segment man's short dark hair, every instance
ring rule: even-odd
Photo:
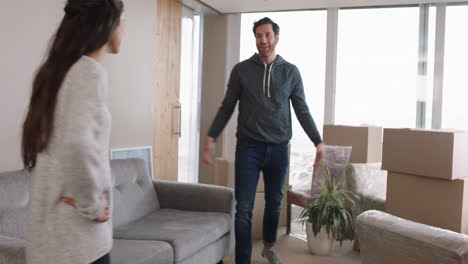
[[[255,36],[256,32],[256,28],[262,25],[267,24],[271,24],[275,35],[278,35],[280,30],[278,24],[277,24],[269,18],[267,17],[265,17],[255,22],[254,24],[253,31]]]

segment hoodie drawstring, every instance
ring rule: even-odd
[[[268,72],[267,92],[267,93],[265,91],[265,87],[267,72],[268,65],[265,62],[264,64],[265,68],[264,72],[263,85],[263,93],[268,95],[267,96],[269,97],[267,98],[271,98],[270,86],[271,82],[271,74],[273,66],[273,62],[270,66],[270,68]]]
[[[268,97],[271,98],[270,89],[271,78],[271,74],[273,66],[273,62],[270,66],[269,74],[268,77],[269,75],[268,82]]]
[[[267,68],[267,64],[264,63],[264,67],[265,67],[264,71],[263,86],[263,92],[265,95],[265,86],[266,78]]]

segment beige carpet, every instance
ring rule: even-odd
[[[310,252],[305,241],[297,237],[285,235],[285,229],[283,228],[279,230],[277,244],[275,248],[278,254],[283,261],[284,264],[354,264],[360,264],[361,261],[358,253],[352,250],[352,242],[344,242],[341,248],[338,243],[334,243],[334,248],[331,256],[313,256]],[[252,264],[262,264],[267,263],[261,258],[262,241],[255,241],[253,247],[252,260]],[[234,256],[232,255],[224,260],[224,264],[234,264]]]

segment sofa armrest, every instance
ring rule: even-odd
[[[27,241],[19,239],[0,235],[0,263],[17,264],[26,264],[25,252],[26,242]]]
[[[468,263],[468,235],[453,232],[445,229],[438,228],[408,220],[376,210],[370,210],[359,215],[357,219],[357,231],[361,253],[362,264],[373,263],[385,264],[404,263],[410,264],[427,263],[436,263],[453,264]]]
[[[190,211],[211,212],[223,212],[231,215],[234,211],[235,207],[235,196],[232,188],[203,184],[196,184],[159,180],[154,180],[153,182],[160,204],[161,208],[167,208]]]
[[[231,219],[231,225],[229,233],[227,235],[229,241],[223,256],[228,256],[233,250],[235,243],[234,227],[235,211],[235,197],[233,189],[214,185],[200,184],[182,183],[170,181],[158,180],[152,180],[157,194],[161,208],[168,208],[188,211],[209,212],[216,212],[225,213],[229,215]]]

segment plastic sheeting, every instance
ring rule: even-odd
[[[346,168],[348,164],[351,153],[352,147],[350,146],[341,146],[325,145],[325,155],[324,159],[330,171],[332,177],[337,184],[339,181],[341,189],[346,187]],[[322,188],[322,184],[326,179],[324,170],[324,166],[320,166],[314,170],[311,188],[311,196],[320,195]]]
[[[361,252],[362,264],[463,264],[468,263],[468,236],[466,235],[410,221],[379,211],[372,210],[365,212],[358,216],[357,221],[357,229]]]
[[[341,179],[345,174],[345,178],[342,183],[346,189],[352,191],[360,197],[359,204],[358,213],[369,210],[384,210],[386,197],[387,175],[387,171],[381,169],[381,163],[351,163],[347,165],[346,157],[351,147],[327,146],[327,153],[325,160],[327,163],[336,179]],[[320,185],[323,180],[323,167],[318,170],[314,170],[314,174],[307,178],[302,182],[294,186],[292,190],[295,195],[295,199],[301,199],[300,204],[306,204],[311,197],[320,193],[321,187]],[[310,190],[315,187],[314,191]],[[346,166],[345,170],[342,166]]]
[[[346,188],[356,194],[360,197],[359,204],[359,213],[369,210],[384,210],[385,206],[387,181],[387,171],[381,169],[381,163],[352,163],[347,167],[346,174]]]

